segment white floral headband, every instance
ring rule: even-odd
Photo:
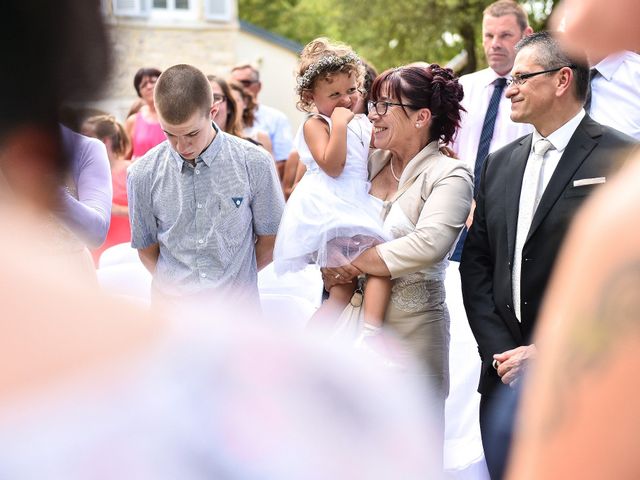
[[[353,53],[348,53],[342,56],[330,55],[322,58],[317,62],[309,66],[303,75],[298,77],[296,90],[299,95],[304,89],[308,89],[312,84],[314,79],[322,72],[328,70],[335,70],[347,64],[353,64],[360,65],[361,61],[358,56]]]

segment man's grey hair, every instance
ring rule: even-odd
[[[243,63],[245,64],[240,64],[235,66],[231,69],[231,73],[237,70],[251,69],[255,81],[258,82],[260,81],[260,74],[258,69],[253,65],[248,63]]]
[[[589,70],[585,61],[586,56],[581,59],[569,56],[562,48],[559,41],[559,33],[552,33],[548,31],[541,31],[524,37],[515,45],[516,52],[520,52],[522,49],[529,48],[534,49],[534,56],[536,63],[546,70],[568,66],[570,66],[574,72],[574,92],[578,100],[584,101],[589,87]]]

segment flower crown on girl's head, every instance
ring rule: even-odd
[[[342,56],[329,55],[322,58],[318,61],[310,65],[305,71],[303,75],[298,77],[297,80],[296,93],[301,94],[303,90],[308,89],[318,75],[326,71],[335,71],[347,64],[353,64],[360,65],[361,61],[358,56],[353,53],[348,53]]]

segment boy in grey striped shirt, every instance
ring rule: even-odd
[[[275,237],[284,205],[284,200],[272,159],[266,151],[243,140],[223,132],[211,121],[220,104],[213,105],[211,87],[205,75],[193,66],[177,65],[168,69],[159,77],[155,87],[154,97],[160,123],[167,136],[167,140],[151,150],[129,168],[127,182],[133,247],[137,249],[142,262],[153,275],[153,299],[185,300],[195,298],[207,300],[222,297],[258,306],[257,271],[271,262]]]

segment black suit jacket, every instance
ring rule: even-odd
[[[532,135],[522,137],[488,156],[483,169],[473,223],[464,246],[460,267],[463,297],[468,319],[477,342],[482,362],[479,393],[488,393],[500,380],[491,364],[493,355],[531,342],[531,338],[541,301],[557,255],[571,221],[578,209],[596,185],[574,186],[574,180],[607,177],[617,150],[633,145],[634,140],[618,131],[604,126],[585,116],[571,138],[544,192],[533,218],[529,234],[523,248],[521,275],[521,324],[516,318],[512,305],[512,263],[514,254],[520,193],[524,171],[531,147]]]

